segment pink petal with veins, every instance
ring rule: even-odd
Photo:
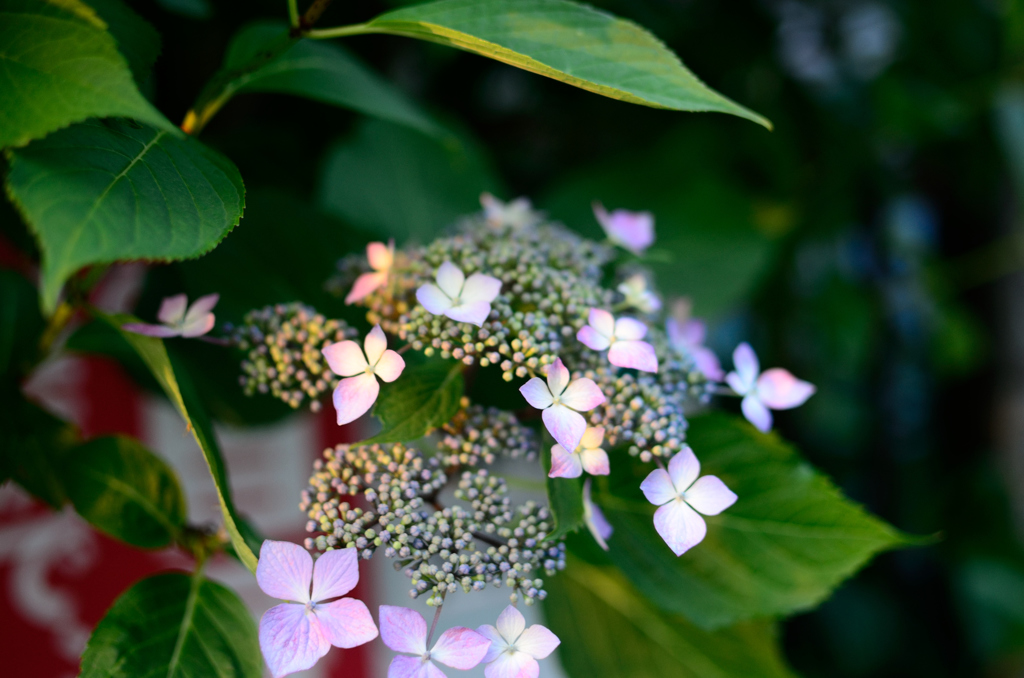
[[[374,369],[375,374],[384,381],[389,383],[394,381],[400,376],[404,369],[405,365],[404,359],[395,351],[389,349],[384,352]]]
[[[670,548],[678,557],[694,546],[700,543],[706,535],[706,524],[703,518],[691,507],[681,500],[676,500],[661,507],[655,512],[654,523],[656,530]]]
[[[371,330],[364,339],[364,346],[365,358],[369,365],[376,365],[382,355],[387,348],[387,340],[385,334],[378,323]]]
[[[606,401],[606,397],[594,381],[588,378],[581,378],[573,381],[561,394],[561,402],[568,407],[579,412],[587,412]]]
[[[552,396],[561,396],[566,387],[569,382],[570,374],[560,358],[556,358],[555,362],[549,366],[547,374],[547,382],[549,390]]]
[[[596,308],[591,308],[588,315],[588,324],[601,335],[609,339],[615,334],[615,320],[613,315],[609,312],[605,310]]]
[[[331,645],[323,633],[319,621],[312,613],[308,614],[303,605],[286,603],[272,607],[262,616],[259,626],[259,644],[265,660],[273,676],[277,678],[310,668],[329,651]]]
[[[700,463],[696,456],[688,445],[684,445],[681,450],[670,459],[668,465],[668,470],[672,483],[679,494],[690,487],[700,474]]]
[[[762,403],[772,409],[781,410],[793,408],[801,405],[816,392],[816,387],[811,383],[798,379],[787,370],[780,368],[772,368],[761,374],[757,381],[757,394]]]
[[[333,602],[318,604],[314,611],[321,625],[322,633],[332,645],[342,648],[352,648],[366,643],[377,637],[378,631],[366,606],[362,601],[350,598],[344,598]]]
[[[752,423],[756,428],[762,432],[766,433],[771,430],[773,419],[771,412],[759,399],[755,394],[751,394],[744,397],[741,403],[741,409],[746,419]]]
[[[446,678],[445,674],[438,669],[432,662],[424,660],[420,657],[397,656],[393,658],[388,670],[388,678]]]
[[[485,678],[538,678],[540,671],[537,661],[527,653],[518,651],[502,654],[485,668]]]
[[[660,506],[674,500],[678,495],[673,485],[668,472],[663,469],[658,468],[651,471],[639,487],[649,502],[654,505]]]
[[[480,327],[490,314],[491,307],[488,302],[480,301],[474,301],[453,306],[444,311],[444,315],[458,322],[463,322],[472,324]]]
[[[631,341],[643,339],[647,332],[647,326],[641,322],[633,318],[627,317],[621,317],[615,323],[615,327],[614,332],[616,339],[621,340]]]
[[[590,325],[585,325],[578,331],[576,336],[578,340],[589,348],[598,351],[606,350],[610,345],[610,339],[599,332]]]
[[[450,261],[445,261],[438,269],[436,273],[436,281],[439,288],[449,297],[454,300],[459,296],[462,291],[465,280],[464,273]]]
[[[431,659],[460,670],[468,670],[478,665],[487,653],[491,643],[489,639],[471,629],[464,627],[455,627],[447,630],[442,634],[430,652]]]
[[[559,403],[543,410],[542,419],[547,429],[558,443],[566,450],[575,450],[578,446],[581,439],[586,429],[586,422],[583,416],[577,412]]]
[[[609,459],[607,453],[601,449],[585,449],[576,455],[581,462],[584,470],[591,475],[610,475],[610,470]]]
[[[738,496],[733,492],[716,476],[705,476],[698,479],[683,495],[685,501],[698,512],[705,515],[717,515],[735,503]]]
[[[437,286],[428,282],[417,289],[416,296],[419,303],[428,311],[433,314],[438,315],[442,314],[453,306],[452,298],[448,296]]]
[[[492,642],[482,661],[484,663],[489,663],[493,661],[507,648],[508,644],[500,634],[495,626],[489,625],[482,625],[476,629],[477,632]]]
[[[608,359],[610,363],[619,367],[629,368],[656,374],[658,370],[657,357],[653,346],[643,341],[616,341],[611,347],[608,354]]]
[[[491,276],[480,273],[474,273],[466,280],[461,293],[460,298],[463,303],[478,302],[485,302],[489,304],[497,297],[500,292],[502,284],[501,280]]]
[[[387,279],[387,273],[381,272],[368,272],[360,275],[356,280],[352,288],[343,301],[347,304],[351,304],[361,300],[383,285],[384,285]]]
[[[426,653],[426,638],[428,630],[427,625],[422,615],[412,609],[394,606],[382,605],[379,611],[380,630],[381,638],[385,645],[394,651],[403,652],[419,655]]]
[[[157,317],[160,322],[170,325],[176,325],[180,323],[184,320],[187,308],[187,297],[185,293],[163,298]]]
[[[524,631],[516,642],[517,649],[537,659],[544,659],[554,651],[560,643],[559,638],[547,628],[538,624],[534,624]]]
[[[348,340],[331,344],[323,348],[322,352],[332,372],[339,376],[349,377],[364,373],[368,365],[363,351],[356,342]]]
[[[507,645],[515,643],[526,627],[525,618],[517,608],[511,605],[507,605],[499,615],[496,624],[497,631],[499,632]]]
[[[290,542],[265,540],[261,546],[256,573],[257,582],[262,591],[273,598],[304,603],[310,601],[310,586],[313,570],[313,560],[309,553],[299,545]]]
[[[537,409],[544,409],[549,407],[553,404],[553,399],[547,384],[540,377],[535,377],[531,379],[519,389],[521,393],[530,405]]]
[[[583,472],[583,466],[581,460],[580,455],[568,453],[561,445],[557,444],[551,448],[551,467],[547,477],[554,478],[573,478],[580,477]]]
[[[341,380],[333,392],[333,400],[337,413],[337,425],[344,425],[357,419],[368,411],[375,401],[379,393],[379,384],[375,376],[371,374],[365,373],[358,376],[350,377]]]
[[[355,587],[359,579],[357,548],[343,548],[325,552],[315,561],[312,577],[312,590],[311,599],[316,602],[324,601],[345,595]]]

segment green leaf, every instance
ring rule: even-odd
[[[42,294],[44,310],[54,309],[63,282],[83,266],[127,259],[171,260],[197,257],[213,249],[239,221],[244,205],[244,187],[237,169],[228,159],[191,138],[178,138],[165,132],[122,120],[80,123],[11,153],[11,167],[6,188],[38,238],[42,252]]]
[[[68,498],[79,514],[98,529],[120,540],[141,548],[161,548],[173,543],[187,519],[185,500],[174,472],[166,463],[132,438],[118,436],[95,439],[80,446],[67,456],[61,470]]]
[[[14,382],[0,382],[0,483],[9,477],[31,494],[56,509],[60,509],[67,500],[60,470],[68,452],[77,442],[77,434],[73,426],[58,419],[46,411],[25,399]]]
[[[93,631],[82,657],[80,678],[138,678],[143,676],[225,678],[260,678],[262,670],[256,625],[243,602],[234,592],[197,574],[191,577],[183,573],[168,573],[154,576],[138,582],[119,597]]]
[[[161,51],[161,41],[160,36],[153,26],[138,15],[121,0],[85,0],[94,9],[101,20],[105,22],[109,31],[116,41],[120,52],[126,60],[136,82],[141,84],[149,75],[153,65]]]
[[[445,144],[410,130],[386,122],[370,120],[359,126],[353,137],[335,146],[328,152],[320,182],[319,201],[323,208],[359,228],[377,234],[381,239],[394,238],[400,243],[414,239],[425,243],[461,216],[479,209],[479,195],[485,191],[496,192],[498,183],[483,157],[467,138],[459,144]]]
[[[234,94],[245,92],[267,92],[295,95],[353,110],[416,129],[432,136],[445,136],[444,130],[399,90],[338,45],[290,38],[288,25],[277,22],[260,22],[243,27],[231,41],[221,70],[197,104],[201,125]]]
[[[89,7],[76,0],[0,0],[0,100],[3,104],[0,114],[0,147],[20,146],[68,125],[92,117],[122,116],[134,118],[160,128],[165,133],[182,134],[138,92],[127,63],[118,51],[114,37],[107,31],[105,22]]]
[[[557,651],[564,670],[570,678],[787,678],[795,677],[784,663],[773,626],[766,622],[750,622],[715,631],[707,631],[682,618],[661,613],[652,604],[637,593],[621,575],[611,568],[600,568],[572,559],[562,573],[545,581],[549,596],[543,601],[547,623],[562,642]]]
[[[582,527],[584,523],[583,494],[583,478],[552,478],[548,476],[551,466],[551,456],[550,449],[554,441],[545,429],[541,453],[541,462],[544,473],[549,507],[555,519],[555,529],[548,535],[547,540],[559,540]]]
[[[638,491],[639,483],[650,469],[624,458],[613,466],[621,476],[613,480],[621,484],[599,498],[605,515],[614,528],[608,556],[641,591],[665,611],[682,614],[701,627],[715,628],[747,619],[789,614],[814,607],[879,551],[910,544],[911,540],[842,496],[832,483],[802,460],[793,448],[774,434],[762,434],[736,416],[717,413],[692,418],[687,438],[702,464],[702,474],[718,475],[740,498],[720,516],[707,517],[708,531],[706,539],[682,556],[676,558],[653,528],[653,508]]]
[[[475,53],[618,100],[659,108],[689,111],[713,111],[737,115],[770,128],[770,123],[763,117],[735,103],[706,86],[658,39],[640,26],[589,6],[563,0],[439,0],[386,13],[350,32],[384,33],[422,39]]]
[[[20,275],[10,270],[0,269],[0,377],[16,379],[27,372],[35,363],[39,352],[39,341],[45,325],[42,317],[39,312],[36,289],[30,282]]]
[[[238,527],[240,521],[232,499],[226,468],[209,419],[186,373],[176,370],[172,364],[162,340],[121,330],[121,326],[128,322],[139,322],[129,315],[110,316],[95,310],[96,315],[116,328],[143,360],[185,422],[201,450],[216,488],[226,529],[236,553],[247,568],[254,573],[257,561],[252,546],[246,542]]]
[[[373,409],[373,415],[382,420],[383,430],[363,444],[412,441],[421,438],[431,430],[449,421],[459,409],[464,386],[461,362],[433,360],[419,365],[407,367],[397,381],[382,386],[381,393]]]

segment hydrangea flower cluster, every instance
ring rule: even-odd
[[[483,468],[501,457],[534,461],[540,450],[540,426],[550,435],[549,484],[583,476],[582,520],[601,548],[614,549],[613,529],[591,496],[591,477],[616,473],[609,451],[623,448],[643,462],[656,464],[638,489],[654,507],[652,525],[677,557],[701,543],[708,529],[702,516],[719,514],[741,499],[716,476],[701,476],[697,454],[686,444],[687,414],[708,405],[714,395],[740,396],[742,412],[760,431],[771,429],[772,411],[799,406],[814,393],[814,386],[777,367],[763,372],[752,348],[744,342],[733,353],[734,370],[726,374],[714,352],[705,345],[706,328],[683,299],[671,305],[668,319],[659,315],[664,306],[643,266],[645,253],[654,243],[654,215],[594,205],[595,215],[608,237],[606,244],[589,241],[546,219],[523,198],[507,204],[485,194],[482,214],[463,220],[456,233],[421,247],[395,248],[394,243],[370,243],[365,259],[345,258],[330,286],[349,304],[363,304],[371,329],[358,344],[344,322],[327,320],[298,303],[252,312],[232,337],[248,353],[242,381],[247,392],[269,392],[296,407],[307,398],[315,402],[333,389],[338,424],[350,423],[367,412],[383,389],[404,378],[406,350],[474,367],[460,377],[470,384],[481,369],[499,371],[506,382],[518,380],[519,404],[513,411],[481,406],[465,396],[446,423],[424,417],[417,442],[341,445],[326,450],[317,462],[299,507],[308,515],[306,548],[368,561],[379,549],[411,580],[410,596],[439,609],[429,630],[418,611],[383,606],[380,613],[381,639],[396,652],[388,678],[444,674],[437,664],[462,669],[486,662],[488,678],[534,678],[559,639],[541,626],[528,628],[515,607],[506,608],[495,626],[449,628],[432,644],[440,608],[447,595],[506,585],[513,605],[546,598],[543,579],[566,567],[565,543],[550,537],[557,521],[548,508],[531,501],[513,507],[506,481]],[[306,605],[309,628],[321,628],[322,641],[301,662],[335,644],[329,621],[322,621],[314,571],[312,595],[294,601]],[[423,382],[395,394],[399,404]],[[364,636],[372,631],[360,616]]]
[[[355,332],[342,320],[327,319],[310,307],[299,303],[272,305],[249,312],[240,326],[227,328],[231,342],[245,352],[246,356],[241,365],[240,382],[245,394],[267,393],[297,409],[306,401],[313,412],[319,411],[321,406],[320,397],[336,388],[339,380],[328,368],[322,349],[331,344],[355,336]]]
[[[429,592],[428,605],[440,605],[445,595],[459,591],[481,590],[489,584],[500,586],[503,582],[528,604],[545,597],[541,575],[550,576],[565,566],[565,547],[563,542],[544,542],[552,527],[550,512],[532,501],[513,508],[504,479],[490,475],[486,469],[466,470],[458,478],[453,497],[460,503],[442,507],[438,496],[449,480],[438,457],[426,457],[417,449],[398,443],[381,445],[341,445],[324,451],[324,460],[318,460],[300,506],[310,519],[307,530],[318,535],[307,539],[306,547],[322,550],[355,546],[363,559],[369,559],[381,547],[386,557],[396,559],[412,582],[411,596],[415,598]],[[367,510],[356,506],[355,496],[364,498]]]

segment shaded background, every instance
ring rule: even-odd
[[[239,229],[212,255],[193,262],[151,269],[138,311],[150,318],[164,292],[222,293],[218,316],[229,321],[255,306],[301,298],[336,318],[352,312],[322,290],[337,257],[381,237],[426,241],[459,214],[475,210],[482,189],[506,198],[528,194],[537,206],[586,234],[598,234],[589,203],[654,211],[659,241],[672,260],[654,267],[660,289],[670,295],[689,295],[712,328],[710,342],[723,358],[740,339],[748,338],[768,365],[785,365],[820,388],[807,407],[777,417],[779,429],[853,498],[904,531],[941,536],[933,546],[882,555],[817,610],[785,622],[783,634],[788,661],[805,676],[1024,676],[1024,274],[1024,237],[1017,205],[1024,191],[1024,7],[1008,0],[863,1],[626,0],[593,3],[650,28],[710,86],[773,120],[773,133],[738,118],[659,111],[613,101],[472,55],[403,38],[375,36],[349,38],[343,43],[458,133],[447,142],[296,97],[246,94],[227,104],[201,137],[235,161],[247,185],[247,209]],[[139,0],[131,5],[163,35],[163,51],[148,84],[159,109],[179,120],[218,66],[231,35],[251,19],[286,16],[284,2],[275,0]],[[218,419],[237,424],[284,416],[288,410],[267,399],[244,400],[234,385],[234,365],[217,365],[215,348],[202,368]],[[390,7],[386,2],[336,3],[320,21],[324,26],[365,20]],[[24,227],[4,218],[5,234],[24,245]]]

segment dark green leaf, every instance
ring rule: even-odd
[[[116,538],[141,548],[162,548],[173,542],[186,521],[185,499],[173,470],[162,460],[134,439],[119,436],[95,439],[76,448],[67,458],[61,469],[68,498],[79,514],[98,529]]]
[[[379,32],[427,40],[472,52],[615,99],[653,107],[690,111],[716,111],[740,116],[770,128],[770,123],[763,117],[735,103],[707,87],[683,65],[679,58],[658,39],[640,26],[588,6],[565,0],[441,0],[392,11],[380,16],[360,27],[366,32]]]
[[[544,603],[545,615],[551,629],[562,641],[557,651],[563,667],[570,678],[793,678],[794,674],[784,664],[773,626],[766,622],[750,622],[715,631],[706,631],[682,618],[664,614],[641,596],[614,569],[595,567],[574,559],[570,561],[565,571],[545,582],[549,594]]]
[[[70,124],[92,117],[126,116],[148,123],[168,133],[180,135],[180,131],[147,101],[137,90],[127,63],[118,51],[114,37],[106,29],[106,24],[91,8],[77,0],[0,0],[0,100],[3,104],[0,114],[0,147],[20,146]]]
[[[16,379],[27,372],[35,363],[39,349],[39,341],[45,325],[40,314],[36,289],[30,282],[20,275],[10,270],[0,269],[0,377]]]
[[[125,58],[137,83],[142,83],[149,75],[153,65],[162,50],[160,36],[153,26],[138,15],[121,0],[85,0],[94,9],[101,20],[106,23],[108,29],[115,39],[120,52]]]
[[[135,318],[126,315],[110,316],[97,312],[97,315],[116,328],[143,360],[185,422],[201,450],[216,488],[226,529],[236,553],[250,571],[255,572],[257,558],[238,528],[238,518],[231,494],[226,468],[210,422],[186,373],[176,370],[161,339],[136,334],[119,329],[125,322],[138,322]]]
[[[269,92],[299,96],[350,109],[419,130],[430,135],[443,136],[444,132],[433,120],[395,87],[338,45],[307,40],[288,39],[288,27],[283,23],[261,22],[245,27],[235,35],[228,49],[221,75],[224,79],[218,92],[218,106],[236,93],[247,92]],[[250,66],[268,52],[283,49],[280,55],[252,70]]]
[[[388,123],[370,120],[359,126],[354,137],[336,146],[328,152],[320,186],[320,203],[323,208],[355,226],[378,235],[381,239],[394,238],[400,243],[413,239],[427,242],[461,216],[479,209],[479,194],[485,191],[495,191],[497,182],[487,164],[469,141],[447,145],[413,131]]]
[[[373,409],[373,414],[382,421],[383,430],[365,443],[402,442],[418,439],[450,420],[458,410],[463,392],[462,364],[457,361],[432,360],[420,365],[407,367],[397,381],[382,386],[380,395]]]
[[[9,478],[16,482],[27,491],[57,510],[66,502],[65,489],[61,478],[60,469],[68,452],[77,443],[77,434],[72,426],[60,420],[24,398],[14,383],[0,381],[0,482]]]
[[[41,287],[44,309],[54,309],[63,282],[83,266],[126,259],[150,259],[169,260],[196,257],[214,248],[238,222],[244,205],[244,187],[238,171],[228,159],[191,138],[179,138],[162,131],[121,120],[103,122],[91,121],[73,126],[11,153],[11,167],[6,188],[39,239],[43,254]]]
[[[583,526],[584,522],[583,497],[583,478],[556,478],[546,477],[551,467],[551,458],[550,449],[553,443],[546,430],[543,437],[544,441],[541,447],[541,462],[544,473],[549,507],[555,519],[555,528],[548,537],[549,540],[561,539]]]
[[[181,573],[167,573],[141,580],[120,596],[94,630],[82,657],[80,678],[139,678],[145,676],[223,678],[260,678],[262,670],[256,625],[244,604],[234,592],[199,575],[191,576]]]
[[[719,476],[739,497],[738,502],[719,516],[707,517],[708,533],[704,541],[679,558],[672,553],[652,527],[653,508],[638,491],[639,483],[649,469],[624,459],[613,468],[634,468],[634,478],[620,478],[615,494],[600,496],[604,513],[615,529],[608,556],[641,591],[665,611],[682,614],[701,627],[715,628],[747,619],[788,614],[814,607],[877,552],[911,543],[908,538],[842,496],[826,477],[818,473],[775,434],[761,434],[742,419],[717,412],[692,419],[687,439],[702,463],[702,473]]]

